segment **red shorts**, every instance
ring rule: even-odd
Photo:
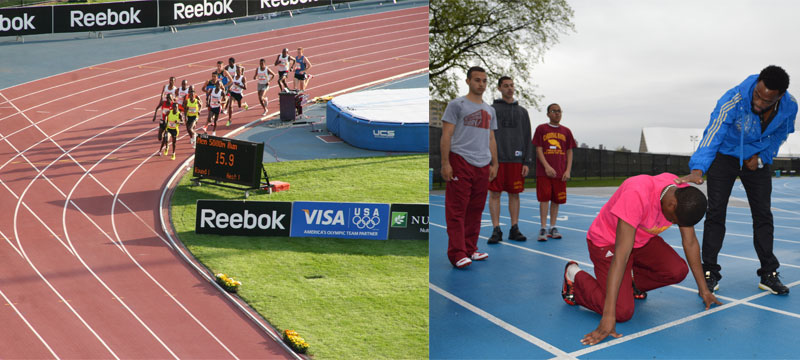
[[[514,162],[515,163],[501,162],[498,169],[497,176],[490,183],[488,189],[493,192],[500,192],[505,191],[509,193],[519,193],[524,191],[524,179],[522,176],[522,163]]]
[[[558,204],[562,204],[566,203],[566,182],[559,179],[556,179],[544,176],[537,176],[536,191],[537,189],[537,198],[539,202],[546,202],[551,201]]]

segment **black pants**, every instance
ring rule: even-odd
[[[711,271],[717,278],[721,278],[720,272],[721,268],[717,260],[724,238],[726,213],[728,202],[736,177],[740,178],[745,189],[751,211],[753,223],[753,244],[761,264],[757,272],[758,276],[771,273],[779,267],[779,263],[773,252],[773,236],[774,232],[773,219],[771,211],[771,194],[772,188],[770,167],[766,163],[763,168],[751,171],[744,167],[740,170],[738,157],[718,154],[708,170],[707,175],[708,210],[705,217],[702,250],[703,271]]]

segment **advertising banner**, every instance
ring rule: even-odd
[[[159,2],[159,26],[165,26],[176,25],[214,20],[234,18],[247,16],[247,1],[237,0],[163,0]]]
[[[251,201],[229,200],[197,200],[195,233],[201,234],[260,236],[281,236],[288,237],[290,233],[290,227],[292,215],[292,202]]]
[[[248,11],[250,15],[256,14],[271,13],[320,6],[325,6],[338,3],[348,2],[352,0],[283,0],[248,0]]]
[[[0,8],[0,36],[14,36],[23,35],[52,33],[52,6],[43,6],[39,7],[3,8]]]
[[[105,3],[74,5],[62,5],[53,7],[53,29],[55,33],[116,30],[157,27],[157,6],[155,1],[131,1],[122,3]]]
[[[428,204],[392,204],[391,207],[389,233],[388,239],[428,240],[429,226],[429,208]]]
[[[390,204],[317,202],[304,202],[296,201],[293,206],[291,232],[291,237],[330,237],[381,240],[387,240]]]

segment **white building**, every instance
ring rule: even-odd
[[[704,129],[702,128],[678,128],[656,127],[642,128],[639,150],[642,153],[672,154],[677,155],[692,155],[701,141]],[[800,156],[800,129],[794,133],[789,135],[785,143],[780,147],[778,158],[796,158]]]

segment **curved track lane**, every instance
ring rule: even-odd
[[[178,147],[178,160],[154,156],[158,146],[152,115],[159,93],[169,76],[198,85],[207,79],[216,61],[233,56],[246,67],[248,80],[261,57],[270,64],[283,47],[304,47],[313,64],[309,96],[324,95],[428,67],[427,6],[288,28],[162,51],[94,66],[0,90],[0,201],[5,216],[0,217],[0,299],[5,305],[0,310],[4,325],[0,330],[0,358],[264,358],[293,357],[259,317],[237,307],[239,302],[221,291],[182,257],[182,248],[173,244],[161,228],[159,202],[168,178],[192,152],[183,129]],[[226,128],[220,119],[219,136],[260,118],[260,112],[254,82],[244,95],[252,110],[233,114],[234,125]],[[272,85],[268,97],[277,100],[277,87]],[[277,101],[271,101],[269,111],[277,111]]]

